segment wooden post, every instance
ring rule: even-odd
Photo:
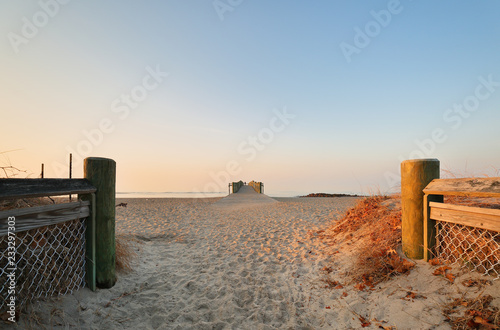
[[[444,198],[443,195],[431,195],[425,194],[424,197],[423,207],[424,221],[424,260],[427,261],[435,256],[436,234],[436,221],[430,218],[430,211],[429,202],[438,202],[443,203]]]
[[[69,156],[69,179],[73,178],[72,177],[72,153],[70,153]],[[72,196],[70,193],[69,198],[70,203],[72,200]]]
[[[439,160],[435,159],[418,159],[416,160],[408,160],[401,163],[401,191],[402,213],[402,249],[406,256],[413,259],[422,259],[424,256],[423,252],[424,240],[424,208],[423,203],[424,196],[423,189],[434,179],[439,178],[440,164]]]
[[[116,172],[116,165],[115,161],[110,159],[89,157],[84,160],[84,176],[97,190],[95,194],[95,253],[96,275],[96,285],[100,288],[111,288],[116,283],[115,266],[115,194]]]
[[[95,247],[96,242],[95,229],[96,203],[95,193],[79,195],[79,199],[84,200],[91,200],[91,216],[87,218],[85,234],[86,245],[86,249],[85,253],[86,261],[85,268],[86,266],[86,281],[87,285],[91,291],[96,291],[96,265],[95,261],[96,257],[95,252],[96,248]]]
[[[41,177],[43,180],[44,176],[44,163],[42,163],[41,166]]]

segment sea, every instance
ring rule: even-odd
[[[224,197],[228,195],[228,191],[221,191],[217,192],[210,192],[206,193],[202,192],[116,192],[116,198],[205,198],[220,197]],[[270,193],[264,192],[267,195],[271,197],[296,197],[306,195],[311,192],[287,191],[271,191]]]

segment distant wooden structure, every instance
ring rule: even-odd
[[[248,185],[254,188],[254,190],[258,193],[263,193],[264,191],[264,184],[261,182],[259,182],[251,181]]]
[[[232,193],[237,193],[240,188],[244,185],[243,181],[239,180],[241,181],[229,183],[229,194],[231,194],[231,190],[232,188]]]
[[[232,193],[237,193],[242,186],[247,185],[243,181],[239,180],[241,181],[229,183],[228,187],[229,191],[229,194],[231,194],[231,190],[232,188]],[[250,186],[258,193],[264,193],[264,184],[261,182],[259,182],[252,181],[247,184]]]

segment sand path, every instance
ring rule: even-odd
[[[332,245],[317,238],[315,231],[325,228],[339,212],[344,212],[356,203],[357,198],[279,198],[275,200],[243,190],[241,195],[236,194],[227,199],[124,199],[118,201],[128,203],[128,207],[117,209],[117,234],[128,235],[138,241],[139,252],[132,272],[120,275],[114,288],[92,292],[86,288],[52,302],[41,302],[33,305],[32,319],[37,319],[48,328],[123,329],[341,329],[362,327],[357,314],[371,319],[384,320],[401,328],[419,328],[448,329],[449,325],[444,323],[440,310],[430,307],[440,303],[438,296],[444,281],[415,271],[393,283],[384,284],[374,292],[359,292],[351,287],[340,290],[325,289],[325,274],[320,270],[325,266],[341,266],[332,254]],[[403,299],[411,285],[430,298],[426,300],[407,301]],[[368,329],[379,326],[374,322]],[[242,202],[246,194],[249,202]]]
[[[85,288],[73,294],[60,298],[55,307],[61,312],[47,318],[48,310],[55,306],[45,303],[35,304],[34,309],[45,324],[94,328],[184,329],[188,328],[217,329],[315,328],[328,325],[310,307],[308,286],[318,278],[318,270],[329,257],[325,255],[318,255],[308,234],[325,223],[325,219],[338,211],[343,211],[354,204],[357,199],[351,198],[314,200],[291,198],[276,200],[245,189],[227,199],[125,199],[118,202],[128,202],[128,208],[117,208],[117,234],[132,234],[139,242],[140,253],[130,274],[120,274],[116,285],[111,289],[94,293]],[[241,202],[244,195],[247,202]]]
[[[244,189],[238,193],[203,208],[185,219],[183,225],[171,223],[165,238],[161,236],[147,243],[150,252],[140,260],[146,264],[140,267],[148,272],[141,273],[136,295],[137,299],[133,308],[127,303],[122,307],[117,305],[112,315],[115,320],[104,320],[103,326],[115,324],[116,320],[126,319],[135,324],[139,322],[154,328],[234,328],[238,329],[308,327],[319,325],[314,314],[307,308],[309,296],[301,284],[318,276],[318,263],[326,257],[318,258],[307,244],[309,231],[317,229],[318,221],[337,208],[344,209],[354,201],[344,200],[332,209],[327,203],[313,211],[303,203],[280,203],[268,197]]]

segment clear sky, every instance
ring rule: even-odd
[[[462,173],[489,173],[500,168],[500,1],[337,1],[233,0],[121,1],[42,0],[0,2],[0,138],[0,151],[12,151],[0,155],[0,162],[28,170],[32,177],[39,176],[41,163],[45,163],[45,177],[67,177],[68,153],[74,156],[74,177],[82,177],[81,157],[96,156],[111,158],[117,162],[117,191],[226,191],[228,181],[263,181],[268,192],[288,191],[315,192],[366,192],[395,186],[401,160],[413,158],[439,158],[442,168]]]

